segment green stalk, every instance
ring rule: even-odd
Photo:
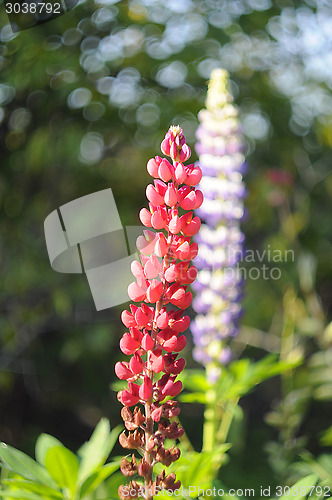
[[[238,404],[239,398],[236,399],[227,403],[226,404],[217,434],[216,438],[217,444],[224,444],[227,440],[228,435],[233,419],[235,410]]]
[[[203,451],[212,451],[215,447],[225,443],[227,439],[239,398],[236,398],[231,401],[227,401],[221,398],[217,391],[218,381],[206,393],[207,401],[204,414],[203,437]],[[210,372],[215,369],[214,363],[210,363],[206,368],[206,375],[208,378]]]
[[[218,384],[217,383],[206,392],[207,401],[204,413],[203,438],[203,451],[212,451],[216,443],[216,434],[217,430],[218,422],[222,416],[222,409],[219,402],[218,405],[218,397],[216,388]],[[214,368],[214,364],[210,363],[206,368],[206,377],[209,378],[209,374]]]
[[[204,413],[203,440],[203,451],[212,451],[215,444],[215,439],[217,426],[216,409],[217,402],[216,393],[215,389],[210,389],[207,394],[207,402],[206,407]]]

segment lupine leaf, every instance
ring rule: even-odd
[[[81,457],[81,462],[79,470],[79,482],[83,482],[102,465],[103,465],[111,452],[117,440],[118,436],[122,429],[121,425],[117,427],[110,432],[110,425],[108,419],[101,419],[94,431],[89,441],[82,446],[78,452]]]
[[[220,381],[218,385],[217,391],[221,399],[226,400],[230,400],[241,397],[249,392],[259,384],[268,379],[281,374],[290,370],[301,364],[301,358],[290,362],[284,361],[280,362],[274,355],[269,355],[258,362],[254,363],[247,359],[235,361],[229,365],[229,368],[224,370],[223,377],[220,377]]]
[[[207,380],[205,374],[204,370],[187,370],[181,374],[180,377],[185,387],[193,391],[201,391],[205,392],[209,390],[211,386]]]
[[[45,466],[45,458],[47,451],[51,448],[55,446],[63,446],[63,445],[59,440],[52,436],[48,434],[42,433],[38,438],[36,442],[35,449],[35,453],[36,459],[41,465]]]
[[[269,355],[254,364],[248,359],[243,359],[232,362],[228,367],[223,369],[223,375],[220,379],[216,388],[219,401],[235,400],[249,392],[259,384],[268,379],[288,371],[300,365],[302,361],[299,359],[292,361],[279,361],[275,355]],[[179,397],[180,401],[189,403],[194,402],[205,404],[207,403],[206,394],[211,387],[206,378],[205,373],[201,370],[187,370],[180,375],[184,388],[194,392],[187,394],[183,394]]]
[[[115,472],[109,479],[105,481],[105,486],[107,493],[108,493],[107,498],[108,499],[113,496],[117,492],[120,485],[125,483],[124,475],[120,472]],[[121,460],[119,457],[119,461]]]
[[[67,488],[73,494],[75,490],[76,486],[79,467],[79,463],[77,457],[70,450],[63,446],[54,446],[47,451],[45,458],[45,466],[48,471],[60,488]]]
[[[1,443],[0,450],[0,457],[4,464],[8,468],[27,479],[36,481],[45,485],[56,488],[56,484],[45,468],[44,468],[30,457],[22,452],[4,443]]]
[[[181,455],[179,460],[173,463],[170,468],[181,482],[184,488],[188,488],[190,486],[203,488],[202,489],[211,487],[216,471],[219,467],[227,450],[230,448],[230,444],[224,444],[209,452],[189,452]],[[195,494],[193,491],[189,498],[194,498]]]
[[[95,472],[85,480],[81,487],[80,494],[80,499],[84,498],[86,495],[90,494],[97,489],[98,486],[106,479],[119,469],[120,463],[114,463],[112,462],[101,467]]]
[[[202,404],[206,404],[207,400],[206,393],[196,392],[192,392],[194,393],[181,394],[178,398],[181,402],[190,403],[194,403],[194,402]]]
[[[1,483],[9,487],[14,487],[26,491],[34,493],[39,494],[41,498],[46,499],[44,498],[57,499],[59,498],[63,500],[63,496],[61,492],[52,488],[42,485],[38,483],[24,480],[16,479],[2,479]]]
[[[42,496],[33,493],[22,490],[14,490],[8,489],[6,490],[0,490],[0,497],[5,497],[6,499],[7,500],[11,500],[12,498],[16,498],[20,500],[41,500]]]

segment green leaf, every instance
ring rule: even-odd
[[[184,387],[192,391],[205,392],[211,388],[211,384],[207,380],[204,370],[187,370],[181,374],[180,378],[183,383]]]
[[[92,473],[96,472],[99,467],[104,464],[111,452],[117,440],[118,436],[122,429],[122,425],[115,428],[110,433],[110,425],[108,420],[103,418],[97,425],[89,441],[82,446],[78,452],[81,457],[81,462],[79,470],[79,480],[82,484]]]
[[[81,487],[80,494],[80,499],[89,494],[95,491],[101,483],[119,469],[120,465],[120,461],[116,463],[112,462],[101,467],[95,472],[85,480]]]
[[[269,355],[255,363],[246,358],[232,362],[228,368],[224,367],[222,375],[217,383],[217,387],[211,388],[217,391],[219,401],[221,402],[237,400],[252,390],[259,384],[268,379],[293,369],[301,364],[302,360],[298,358],[292,361],[279,361],[277,356],[273,355]],[[196,402],[202,404],[207,404],[207,396],[208,392],[211,387],[206,378],[205,373],[201,370],[189,370],[181,373],[181,378],[184,388],[192,392],[183,394],[179,397],[180,401],[188,403]]]
[[[290,362],[282,361],[280,362],[275,355],[269,355],[259,361],[254,363],[247,359],[241,359],[230,364],[228,369],[224,369],[223,374],[219,381],[217,389],[219,400],[225,401],[238,399],[248,393],[259,384],[268,379],[286,372],[300,365],[302,360],[298,359]]]
[[[75,491],[76,487],[79,465],[77,457],[70,450],[63,446],[54,446],[47,451],[45,458],[45,465],[48,471],[60,488],[67,488],[71,493],[73,495]]]
[[[194,403],[206,404],[207,400],[206,393],[194,392],[193,393],[181,394],[178,398],[181,402],[190,403]]]
[[[36,460],[45,467],[45,458],[47,451],[51,448],[55,446],[63,446],[63,445],[59,440],[52,436],[48,434],[46,434],[42,433],[38,438],[36,442],[35,448],[35,452]]]
[[[107,500],[111,500],[111,496],[112,498],[116,492],[117,492],[120,485],[125,483],[126,482],[122,473],[120,471],[113,474],[112,474],[110,478],[106,480],[104,484],[105,490],[107,494],[106,496]],[[121,460],[119,457],[119,461]]]
[[[51,487],[56,488],[56,484],[46,470],[39,464],[31,458],[22,452],[4,443],[1,443],[0,450],[0,457],[4,464],[8,468],[13,471],[27,479],[36,481],[40,483]]]
[[[20,500],[41,500],[42,496],[33,493],[22,490],[12,490],[8,489],[6,490],[0,490],[0,497],[4,497],[7,499],[5,500],[10,500],[13,498],[17,498]]]
[[[0,482],[5,485],[23,490],[34,493],[39,494],[41,498],[46,499],[44,498],[55,499],[63,499],[63,495],[59,491],[40,484],[35,482],[17,479],[4,479]]]
[[[278,497],[279,500],[289,500],[290,498],[293,500],[299,500],[308,496],[306,495],[310,492],[309,487],[311,486],[315,486],[317,482],[318,478],[318,476],[313,474],[311,475],[306,477],[302,479],[297,482],[291,487],[289,492],[281,497]],[[298,488],[296,489],[301,490],[301,486],[303,489],[303,493],[296,494],[292,494],[292,490],[294,492],[293,488]]]
[[[181,482],[184,488],[189,488],[189,486],[204,489],[210,488],[215,477],[225,456],[226,451],[230,448],[230,444],[223,444],[212,451],[206,452],[188,452],[181,455],[179,460],[171,465],[170,470],[175,473],[177,477]],[[190,496],[191,498],[195,498],[195,493],[193,492]]]

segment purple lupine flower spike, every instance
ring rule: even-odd
[[[246,194],[242,176],[245,170],[244,145],[241,126],[238,117],[238,110],[232,103],[233,99],[228,89],[229,76],[226,70],[217,69],[212,72],[207,95],[206,108],[200,111],[199,116],[200,124],[197,131],[198,142],[196,147],[203,176],[199,186],[205,197],[203,204],[196,212],[204,222],[196,241],[199,245],[199,253],[195,263],[199,271],[193,290],[197,293],[192,305],[197,315],[191,327],[195,345],[193,356],[199,362],[208,368],[208,375],[210,379],[218,378],[220,371],[220,366],[229,361],[231,355],[228,345],[229,339],[236,335],[241,311],[242,281],[236,265],[242,257],[244,236],[240,228],[240,222],[244,215],[243,199]]]

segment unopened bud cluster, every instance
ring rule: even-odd
[[[198,209],[203,201],[203,194],[194,187],[201,181],[202,172],[198,166],[183,164],[191,155],[180,127],[171,127],[161,146],[162,152],[173,159],[172,163],[158,156],[150,160],[147,165],[148,172],[155,179],[153,184],[148,185],[146,192],[150,209],[143,208],[139,213],[142,224],[157,231],[144,230],[144,236],[138,237],[137,246],[141,253],[140,260],[132,263],[132,272],[136,280],[128,286],[129,298],[139,305],[131,304],[130,311],[126,310],[122,312],[122,321],[128,330],[122,337],[120,344],[121,351],[130,357],[129,361],[118,362],[115,367],[116,374],[122,380],[127,380],[128,386],[118,394],[118,399],[124,406],[121,413],[128,433],[124,431],[120,436],[120,443],[125,449],[138,451],[143,458],[137,460],[134,453],[121,460],[121,470],[125,476],[137,476],[144,479],[144,488],[135,480],[131,480],[129,489],[132,494],[131,498],[141,498],[152,499],[154,492],[161,488],[177,490],[180,486],[173,473],[167,475],[165,470],[157,476],[153,477],[153,467],[158,462],[167,467],[179,458],[180,450],[175,445],[167,449],[165,445],[165,439],[178,440],[183,434],[183,429],[174,421],[169,421],[180,414],[178,402],[171,399],[177,396],[183,387],[177,377],[185,367],[185,360],[178,355],[186,346],[186,337],[182,334],[189,328],[190,318],[183,311],[191,305],[192,295],[186,288],[196,279],[197,269],[189,263],[198,253],[198,244],[191,241],[191,237],[197,234],[201,224],[199,217],[194,215],[193,210]],[[128,498],[127,486],[119,486],[119,498]]]

